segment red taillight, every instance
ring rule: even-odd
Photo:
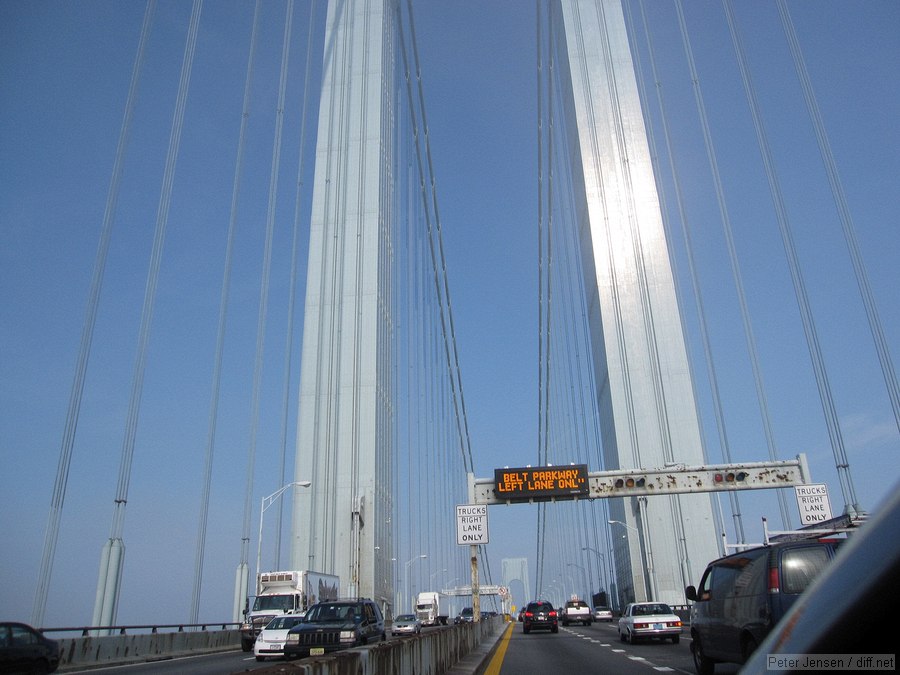
[[[531,612],[525,612],[525,616],[528,617],[533,617],[533,613]]]
[[[770,568],[769,571],[768,585],[768,589],[769,593],[775,594],[780,592],[780,585],[778,569],[776,568]]]
[[[557,615],[557,612],[554,610],[549,613],[549,616],[554,617],[558,616]]]
[[[671,627],[679,627],[683,624],[682,623],[679,619],[679,621],[668,622],[667,625]]]
[[[635,629],[642,629],[646,628],[649,624],[643,623],[635,623],[634,625]]]

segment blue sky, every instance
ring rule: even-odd
[[[11,618],[29,617],[72,376],[123,109],[143,13],[140,3],[7,1],[0,4],[0,411],[0,503],[10,531],[0,553],[0,605]],[[456,326],[477,474],[536,459],[537,289],[534,10],[532,2],[415,1],[416,23]],[[199,460],[187,450],[204,446],[219,287],[252,3],[208,2],[203,14],[154,321],[128,513],[126,583],[119,619],[134,622],[169,620],[190,582],[159,590],[143,578],[183,578],[193,562]],[[163,0],[158,11],[136,112],[78,431],[46,625],[82,624],[90,620],[100,548],[107,538],[143,290],[189,3]],[[900,445],[823,169],[772,3],[734,2],[784,189],[860,501],[872,509],[900,477]],[[898,200],[900,91],[900,5],[890,0],[788,2],[838,165],[892,356],[900,359]],[[740,252],[777,436],[784,457],[807,452],[815,481],[828,483],[835,512],[843,505],[765,180],[719,2],[684,3]],[[733,453],[740,461],[766,458],[726,255],[670,3],[652,2],[650,21],[678,136],[676,154],[690,205]],[[249,379],[252,374],[261,251],[260,228],[239,233],[207,560],[226,560],[206,573],[204,585],[223,589],[204,603],[214,621],[228,615],[243,498]],[[249,223],[263,221],[271,148],[271,122],[281,40],[282,3],[267,3],[253,107],[260,126],[254,127],[242,216]],[[294,152],[282,183],[266,362],[261,447],[278,443],[286,293]],[[491,566],[496,575],[503,557],[533,557],[534,542],[520,533],[534,521],[529,508],[491,511]],[[759,516],[777,514],[772,494],[757,493],[745,500],[745,526],[759,536]],[[300,78],[308,4],[297,2],[292,72]],[[290,87],[285,135],[297,146],[300,84]],[[696,361],[708,440],[716,447],[701,361]],[[692,357],[701,358],[691,300],[685,300]],[[680,285],[688,288],[682,245],[676,241]],[[159,555],[158,550],[185,550],[183,555]]]

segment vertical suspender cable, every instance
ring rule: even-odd
[[[652,73],[656,84],[655,90],[660,111],[664,139],[671,172],[685,247],[693,294],[696,306],[713,406],[720,444],[725,462],[731,463],[732,459],[716,369],[710,339],[704,299],[695,260],[692,232],[686,211],[680,176],[674,161],[673,148],[666,107],[659,78],[653,42],[648,28],[645,32]],[[745,538],[739,500],[736,492],[732,491],[728,493],[731,505],[737,541],[743,543]],[[688,51],[689,62],[691,66],[691,78],[696,90],[698,78]],[[688,50],[686,27],[681,20],[682,39]],[[647,21],[642,1],[640,7],[645,28]],[[680,11],[680,3],[676,0],[676,8]],[[667,461],[674,461],[674,457],[668,456]]]
[[[156,297],[156,292],[167,226],[176,162],[178,154],[202,5],[202,0],[194,0],[182,65],[162,183],[153,244],[145,291],[131,391],[121,454],[118,481],[110,538],[101,556],[100,572],[93,621],[94,625],[109,625],[115,620],[124,554],[123,533],[145,370]],[[107,557],[108,551],[114,549],[119,552],[113,557]]]
[[[126,147],[131,128],[134,107],[137,97],[140,71],[142,67],[156,6],[156,0],[149,0],[145,10],[137,53],[133,67],[123,120],[119,136],[98,248],[95,260],[92,280],[69,402],[61,447],[57,473],[52,496],[41,562],[37,580],[31,623],[37,627],[43,624],[61,517],[67,489],[67,485],[85,380],[112,230],[114,222]]]
[[[219,400],[229,293],[237,215],[238,197],[244,162],[245,136],[250,112],[250,98],[254,56],[259,24],[261,0],[257,0],[255,5],[244,88],[241,119],[232,191],[229,221],[226,239],[225,261],[221,289],[212,385],[206,446],[204,473],[197,540],[190,620],[194,623],[199,623],[199,608],[208,521],[209,503]]]
[[[859,290],[861,295],[897,426],[900,431],[900,390],[882,326],[858,243],[852,218],[819,108],[813,91],[811,82],[791,18],[784,0],[777,0],[777,5],[817,140],[850,255]]]
[[[259,420],[259,405],[261,385],[271,263],[271,253],[273,244],[275,211],[283,124],[284,102],[289,61],[290,37],[293,9],[293,0],[288,0],[286,9],[278,99],[276,111],[272,158],[268,196],[267,217],[257,330],[255,363],[252,388],[251,423],[247,466],[243,526],[242,530],[241,561],[242,566],[248,562],[254,473],[257,435]]]
[[[730,0],[723,0],[726,16],[751,113],[786,255],[810,355],[843,496],[846,511],[858,511],[859,509],[838,417],[833,399],[823,356],[800,265],[780,187],[776,175],[773,156],[763,124],[758,102],[752,82],[741,38],[737,30],[734,13]]]
[[[202,0],[194,1],[180,79],[163,178],[163,183],[158,208],[155,234],[144,298],[138,348],[133,375],[132,389],[127,418],[121,458],[111,538],[116,539],[121,538],[124,526],[124,512],[127,501],[148,346],[155,304],[157,286],[166,232],[177,157],[179,149],[186,103],[199,23]]]
[[[676,4],[684,51],[689,65],[696,105],[703,135],[707,158],[713,181],[725,237],[747,345],[763,427],[770,459],[774,461],[779,457],[776,445],[755,337],[749,311],[739,260],[736,249],[731,221],[726,202],[714,144],[712,138],[701,87],[693,56],[693,50],[688,36],[682,4],[679,0]],[[782,522],[786,528],[789,523],[789,518],[785,492],[778,489],[777,494]]]

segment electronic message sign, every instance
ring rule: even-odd
[[[513,468],[495,469],[495,479],[494,494],[498,500],[527,500],[532,499],[545,500],[556,497],[569,498],[589,495],[588,470],[586,465],[581,465]]]

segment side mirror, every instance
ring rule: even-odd
[[[696,588],[692,585],[686,587],[685,592],[687,600],[698,601],[698,597],[697,595]]]

